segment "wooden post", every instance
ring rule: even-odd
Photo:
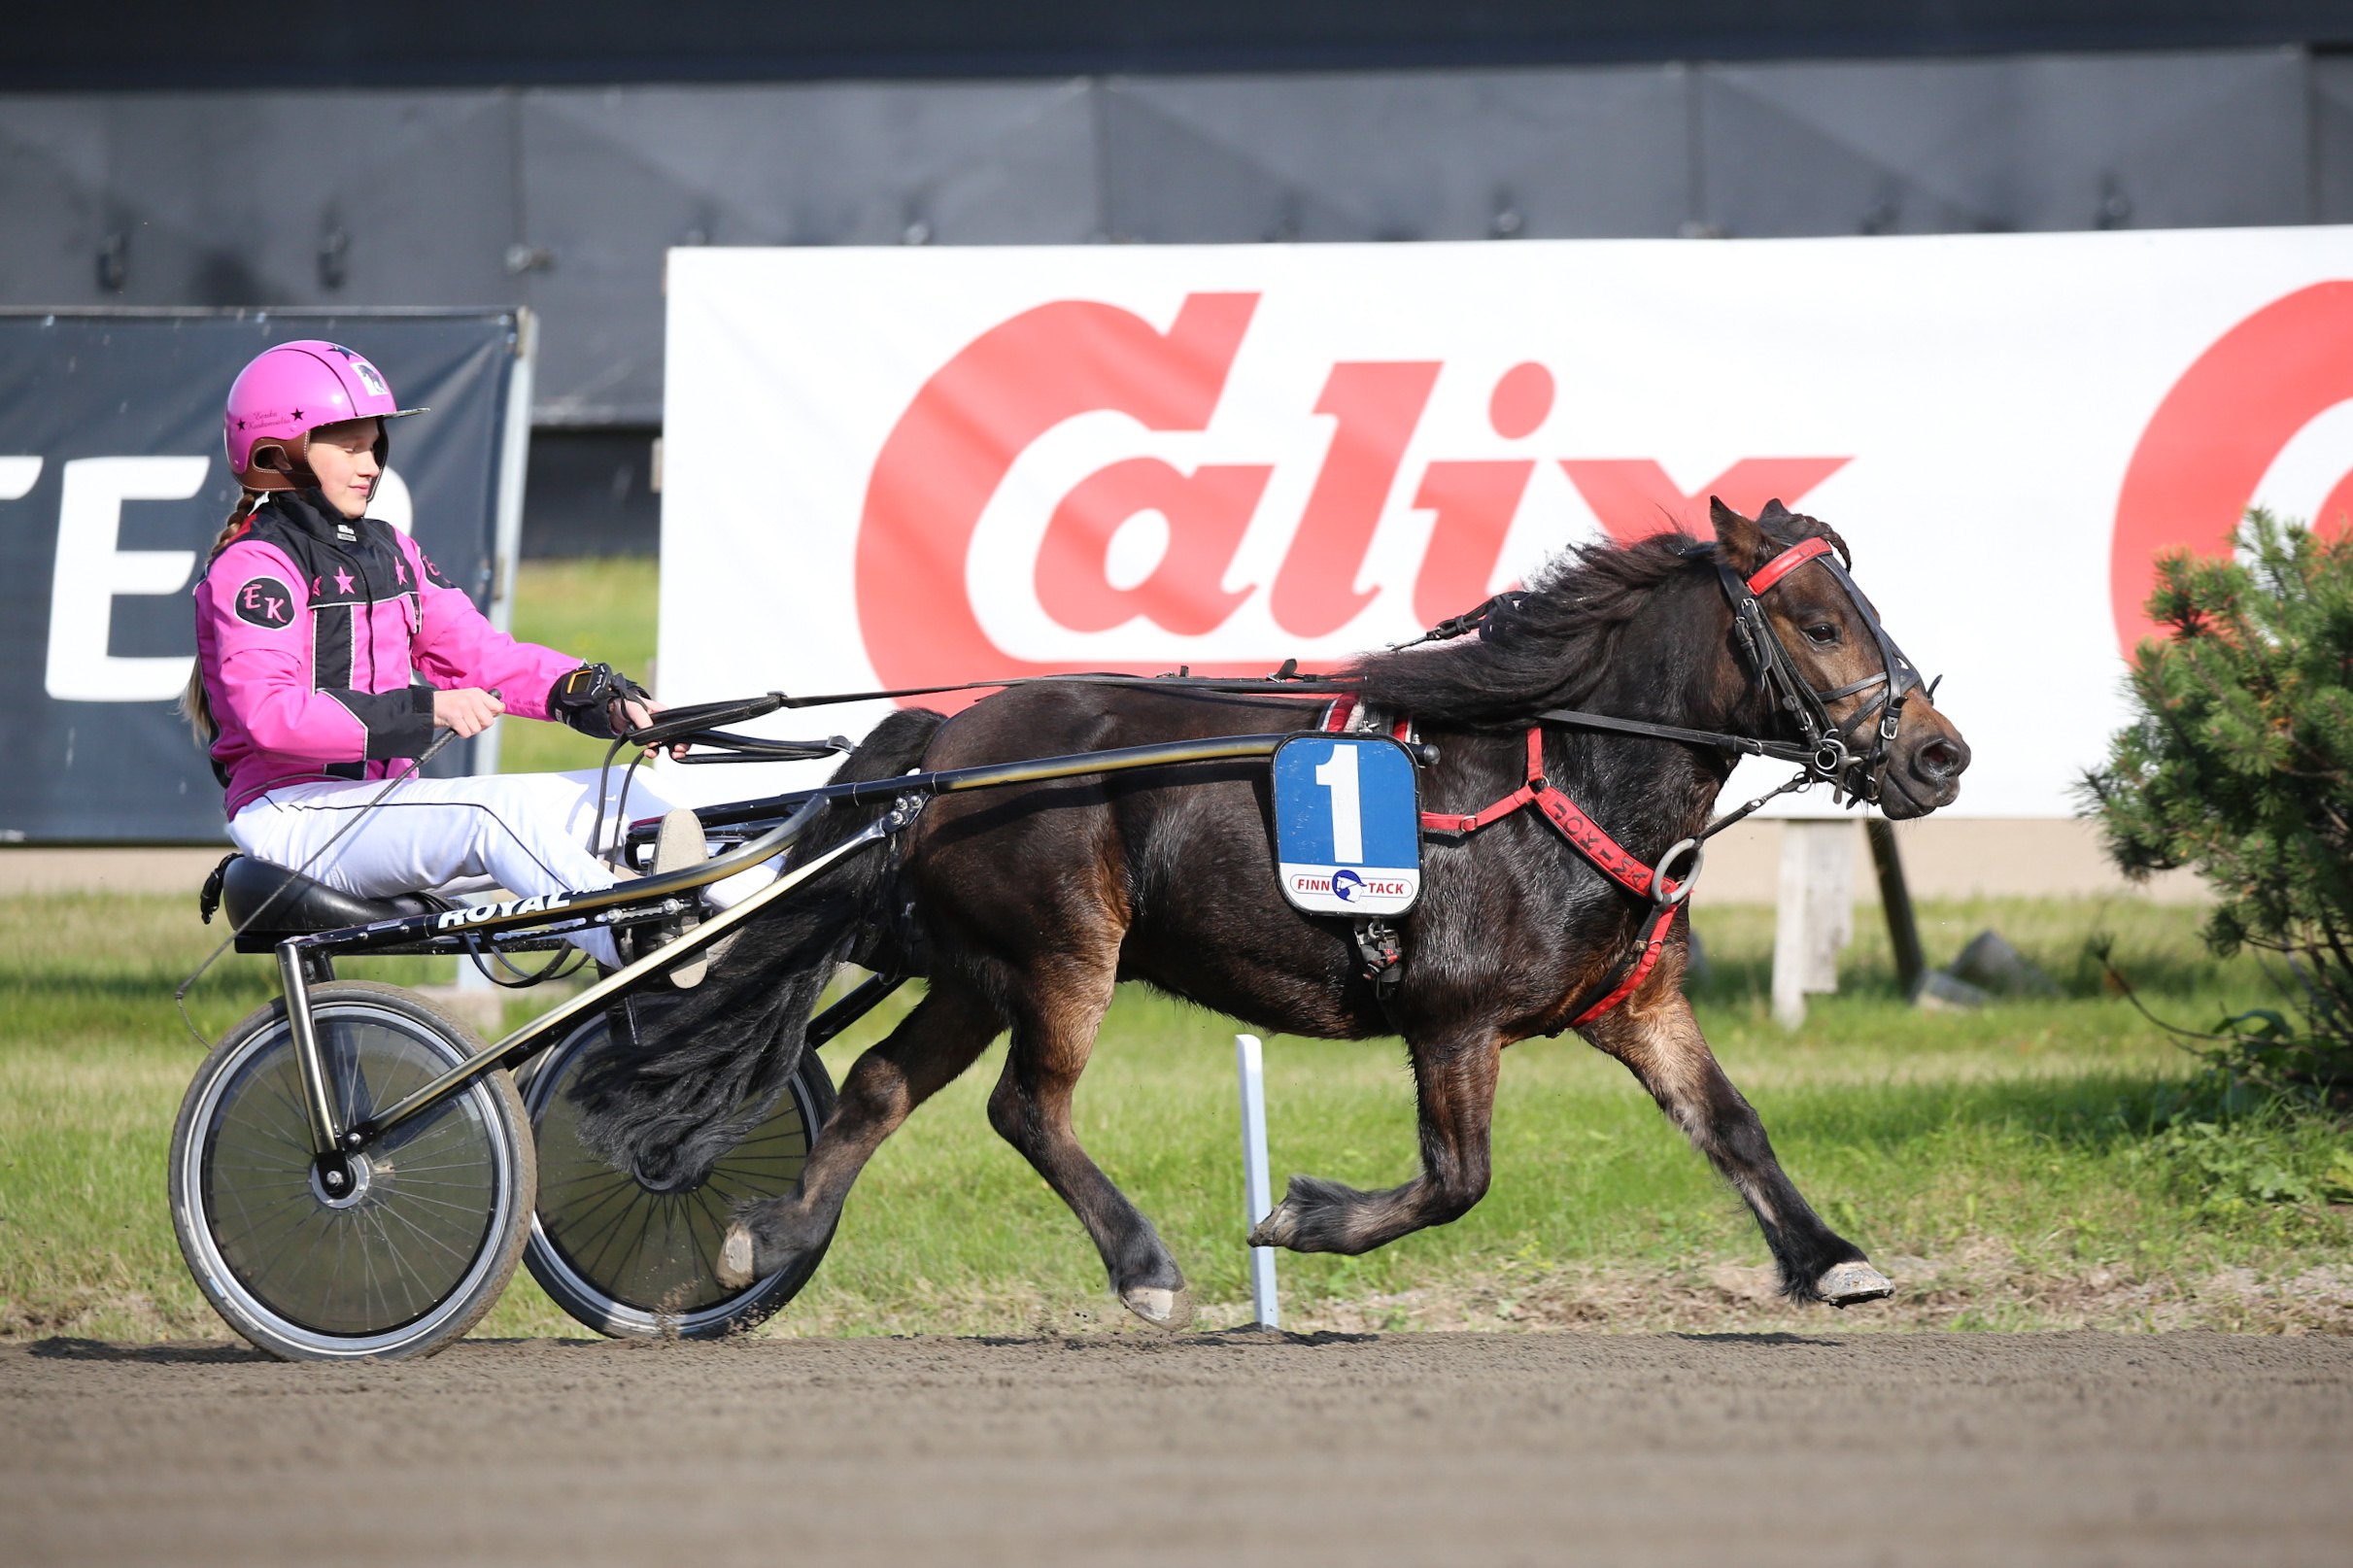
[[[1927,971],[1915,913],[1892,823],[1876,816],[1866,820],[1866,834],[1873,860],[1898,978],[1907,1000],[1917,997]]]
[[[1855,832],[1850,820],[1785,820],[1778,896],[1771,1008],[1777,1021],[1793,1030],[1804,1022],[1806,994],[1836,992],[1838,955],[1852,935]]]

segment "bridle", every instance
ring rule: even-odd
[[[1744,579],[1719,557],[1714,565],[1732,610],[1734,639],[1769,703],[1792,722],[1802,737],[1810,781],[1829,784],[1834,796],[1875,804],[1880,796],[1880,778],[1898,733],[1904,705],[1914,693],[1925,690],[1932,699],[1935,682],[1923,682],[1914,664],[1898,649],[1826,538],[1817,535],[1794,545]],[[1877,646],[1882,667],[1878,672],[1828,690],[1818,690],[1797,669],[1790,651],[1764,614],[1761,597],[1796,570],[1817,560],[1837,580]],[[1880,687],[1879,692],[1841,724],[1829,713],[1829,704]],[[1869,726],[1870,745],[1859,751],[1854,743]]]

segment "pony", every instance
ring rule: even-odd
[[[721,1249],[720,1278],[741,1285],[826,1244],[860,1169],[909,1114],[1010,1032],[988,1118],[1073,1210],[1098,1249],[1113,1293],[1145,1322],[1176,1328],[1192,1313],[1184,1275],[1150,1222],[1090,1157],[1073,1131],[1072,1099],[1117,984],[1133,979],[1270,1032],[1336,1039],[1402,1036],[1418,1096],[1419,1171],[1402,1184],[1370,1192],[1301,1175],[1248,1237],[1250,1244],[1356,1254],[1467,1213],[1490,1185],[1489,1121],[1506,1048],[1567,1028],[1627,1068],[1752,1210],[1789,1299],[1843,1306],[1890,1294],[1890,1281],[1811,1208],[1777,1161],[1761,1121],[1714,1058],[1681,988],[1689,933],[1684,904],[1637,900],[1535,811],[1513,811],[1464,836],[1425,843],[1421,899],[1396,925],[1403,960],[1376,978],[1347,919],[1302,915],[1282,900],[1273,860],[1269,769],[1255,761],[1175,766],[935,799],[888,855],[853,856],[812,882],[805,898],[747,924],[737,947],[685,1002],[669,1049],[615,1056],[583,1082],[584,1134],[611,1159],[670,1179],[692,1178],[791,1073],[818,989],[843,959],[922,973],[927,993],[848,1073],[793,1192],[740,1209]],[[1647,868],[1702,834],[1738,751],[1710,740],[1531,723],[1561,706],[1721,735],[1786,736],[1805,705],[1841,734],[1879,737],[1837,780],[1901,819],[1951,803],[1970,754],[1829,554],[1847,546],[1821,522],[1771,503],[1754,520],[1715,502],[1713,541],[1677,533],[1573,549],[1481,613],[1476,635],[1360,657],[1340,676],[1363,702],[1412,717],[1436,757],[1419,773],[1422,806],[1472,814],[1539,774]],[[918,709],[893,714],[846,761],[837,778],[867,778],[1191,738],[1311,728],[1316,711],[1283,696],[1042,682],[998,691],[949,719]],[[839,843],[872,809],[820,821],[800,855]]]

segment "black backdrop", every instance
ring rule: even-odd
[[[509,401],[519,368],[517,318],[503,313],[0,315],[0,663],[11,672],[0,696],[9,763],[0,768],[0,841],[182,842],[222,839],[222,792],[172,705],[195,646],[188,591],[239,492],[222,454],[222,401],[237,370],[270,342],[311,337],[349,342],[380,366],[404,404],[432,409],[396,426],[391,467],[408,489],[418,540],[486,608],[496,569],[498,495]],[[434,773],[469,771],[468,746],[453,745],[434,761]]]
[[[255,85],[298,86],[1030,75],[1058,73],[1391,69],[1681,59],[1737,59],[2346,43],[2353,40],[2353,9],[2342,0],[1038,0],[1007,6],[958,0],[869,0],[860,6],[677,0],[657,9],[619,0],[512,0],[490,6],[436,0],[263,0],[227,10],[172,0],[113,0],[102,46],[93,47],[86,9],[40,0],[13,11],[0,59],[0,86],[26,88]]]

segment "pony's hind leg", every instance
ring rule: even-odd
[[[925,997],[886,1039],[862,1054],[842,1082],[835,1108],[821,1129],[793,1192],[739,1210],[723,1244],[717,1272],[723,1284],[733,1290],[780,1270],[827,1242],[862,1167],[915,1108],[966,1070],[1004,1027],[1003,1017],[983,999],[950,979],[936,979]]]
[[[1099,1026],[1116,983],[1108,951],[1101,963],[1067,955],[1040,962],[1017,988],[1006,1064],[988,1104],[992,1126],[1028,1160],[1070,1207],[1098,1247],[1111,1287],[1130,1311],[1156,1327],[1180,1328],[1192,1317],[1192,1303],[1181,1272],[1153,1226],[1084,1151],[1073,1129],[1072,1107],[1075,1084],[1089,1060]]]
[[[1484,1195],[1490,1176],[1490,1122],[1503,1040],[1483,1029],[1464,1037],[1411,1044],[1417,1090],[1422,1173],[1410,1182],[1382,1191],[1364,1192],[1331,1181],[1294,1175],[1283,1198],[1248,1234],[1249,1245],[1279,1245],[1305,1252],[1363,1253],[1414,1231],[1458,1218]]]
[[[1742,1196],[1754,1213],[1778,1265],[1783,1292],[1792,1300],[1843,1307],[1892,1294],[1892,1283],[1868,1263],[1862,1251],[1830,1229],[1813,1210],[1779,1165],[1756,1112],[1722,1072],[1679,989],[1662,987],[1634,1001],[1582,1032],[1589,1041],[1627,1066],[1660,1106]]]

